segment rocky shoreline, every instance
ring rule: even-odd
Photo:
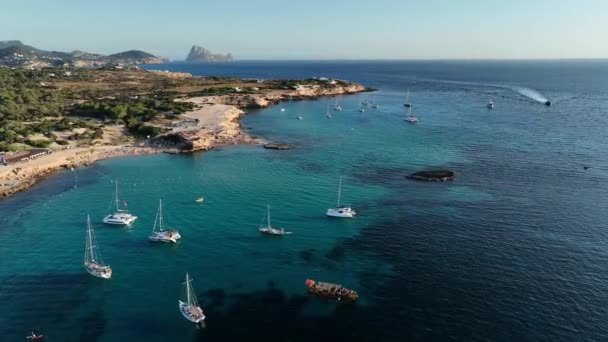
[[[62,169],[69,169],[88,165],[98,160],[119,156],[137,155],[164,152],[169,153],[191,153],[197,151],[205,151],[220,146],[241,144],[262,145],[267,148],[282,150],[292,148],[290,145],[270,143],[260,138],[254,137],[243,131],[239,119],[247,113],[243,110],[251,108],[265,108],[283,101],[313,100],[323,96],[332,96],[357,93],[374,90],[358,84],[341,80],[341,84],[325,88],[303,87],[294,89],[276,90],[261,94],[237,94],[186,98],[179,100],[194,102],[196,109],[181,115],[178,123],[168,123],[167,132],[156,138],[138,142],[131,146],[107,146],[85,147],[61,150],[35,160],[16,164],[0,166],[0,198],[6,197],[30,187],[47,175]],[[178,77],[189,77],[183,74]]]

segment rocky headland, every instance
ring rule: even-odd
[[[272,80],[217,77],[197,77],[190,74],[165,71],[149,71],[137,68],[76,69],[52,68],[36,70],[31,73],[6,68],[3,78],[17,73],[21,77],[33,77],[30,88],[45,96],[55,93],[70,94],[70,97],[56,97],[46,116],[35,115],[27,119],[43,132],[23,137],[17,136],[17,142],[0,141],[0,154],[7,160],[15,160],[14,152],[2,151],[2,147],[31,145],[45,143],[49,152],[32,160],[11,162],[0,166],[0,198],[26,189],[51,172],[90,164],[100,159],[127,155],[164,152],[171,153],[185,153],[208,150],[218,146],[241,144],[263,145],[270,149],[289,149],[293,146],[268,141],[250,135],[242,129],[239,119],[249,108],[263,108],[283,101],[312,100],[322,96],[350,94],[372,90],[364,86],[350,81],[321,78],[298,80]],[[13,126],[17,133],[26,131],[27,127]],[[28,116],[31,111],[24,107],[19,114]],[[140,116],[143,110],[150,115],[147,119]],[[18,91],[18,87],[8,90]]]

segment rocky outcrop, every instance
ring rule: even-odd
[[[186,58],[186,62],[225,62],[232,61],[233,59],[232,55],[229,53],[225,55],[221,54],[215,54],[208,50],[200,46],[193,45],[189,53]]]
[[[454,179],[455,175],[453,171],[445,170],[428,170],[416,172],[406,177],[414,180],[429,181],[450,181]]]
[[[265,108],[283,101],[313,100],[319,97],[358,93],[373,90],[360,84],[349,82],[344,82],[344,85],[336,85],[324,88],[318,87],[304,87],[294,90],[276,91],[264,94],[239,94],[220,96],[213,99],[214,103],[221,103],[235,106],[241,108]]]

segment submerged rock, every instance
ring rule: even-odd
[[[291,145],[287,144],[270,143],[268,143],[263,145],[266,149],[285,150],[291,149],[295,148]]]
[[[415,180],[432,181],[447,181],[452,180],[456,177],[453,171],[445,170],[428,170],[416,172],[406,177]]]

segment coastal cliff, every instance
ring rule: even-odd
[[[233,60],[233,56],[229,53],[225,54],[220,54],[214,53],[200,46],[193,45],[190,50],[185,60],[188,62],[228,62]]]

